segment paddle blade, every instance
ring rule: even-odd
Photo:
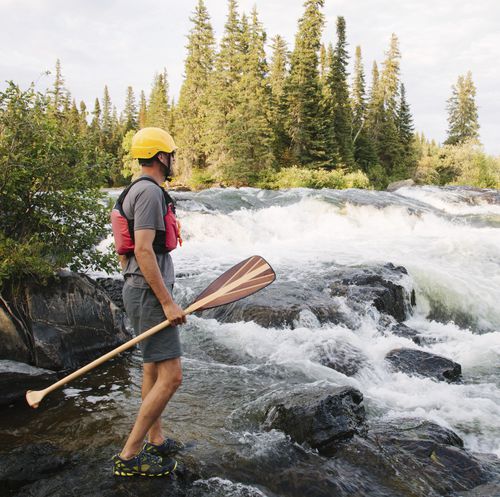
[[[276,277],[275,273],[271,266],[261,256],[253,256],[236,265],[224,273],[213,282],[199,295],[190,307],[197,311],[208,309],[226,304],[231,303],[246,297],[262,289],[272,283]]]

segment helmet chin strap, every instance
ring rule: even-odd
[[[170,162],[170,160],[168,160],[169,164],[167,165],[158,157],[160,164],[161,162],[161,168],[162,174],[164,177],[166,182],[167,181],[171,181],[172,179],[172,170]]]

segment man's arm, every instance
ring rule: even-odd
[[[149,285],[158,299],[163,308],[165,315],[173,325],[184,323],[186,322],[186,317],[183,311],[173,300],[164,283],[153,248],[153,241],[155,237],[155,230],[147,229],[142,229],[134,231],[135,241],[135,245],[134,254],[140,269],[146,281]]]

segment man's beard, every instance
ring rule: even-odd
[[[172,171],[170,166],[165,166],[162,162],[161,165],[161,171],[163,178],[164,176],[165,181],[171,181],[172,179]]]

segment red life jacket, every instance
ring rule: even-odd
[[[132,186],[138,182],[144,180],[151,181],[161,189],[163,193],[167,211],[164,217],[165,230],[156,230],[153,246],[154,253],[166,253],[175,249],[180,238],[179,227],[175,214],[175,207],[173,199],[170,196],[152,177],[144,176],[139,178],[129,185],[120,195],[111,213],[111,220],[116,252],[121,255],[133,254],[135,246],[134,227],[134,220],[126,217],[123,208],[123,203],[126,196]]]

